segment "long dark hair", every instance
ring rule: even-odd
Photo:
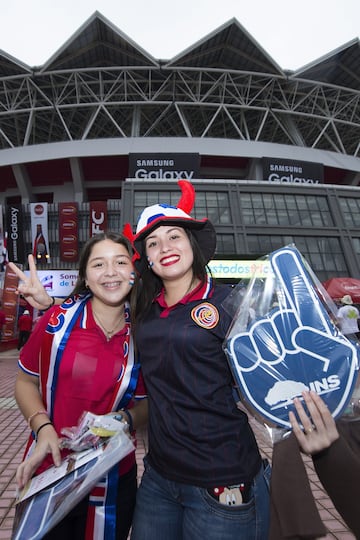
[[[108,231],[97,234],[93,236],[86,242],[81,251],[79,265],[77,281],[70,296],[78,294],[85,294],[89,291],[86,285],[86,272],[88,261],[91,255],[94,246],[98,243],[107,239],[124,246],[128,252],[131,259],[133,251],[130,243],[126,237],[119,233]]]
[[[146,267],[139,279],[134,286],[134,293],[131,300],[133,314],[135,322],[141,320],[148,312],[154,299],[162,289],[163,285],[162,280],[152,271],[150,267],[146,265]],[[184,228],[189,238],[193,253],[193,263],[192,265],[193,277],[199,279],[202,284],[206,283],[208,271],[207,265],[195,236],[192,234],[190,229]],[[144,247],[143,253],[145,253],[145,245]]]

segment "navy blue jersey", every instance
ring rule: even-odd
[[[209,291],[202,286],[200,293],[190,294],[185,303],[181,302],[169,309],[164,309],[158,301],[154,302],[150,312],[138,327],[136,336],[142,368],[149,399],[149,462],[165,478],[183,483],[207,487],[228,485],[251,481],[260,468],[261,459],[255,438],[245,414],[237,408],[233,395],[233,378],[222,345],[231,320],[221,305],[229,292],[229,287],[217,285]]]

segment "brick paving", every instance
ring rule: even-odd
[[[0,352],[0,431],[1,435],[0,444],[0,540],[10,540],[14,513],[14,505],[16,489],[15,477],[16,469],[21,460],[28,433],[28,428],[24,419],[18,409],[13,396],[17,364],[18,351],[13,349]],[[356,537],[349,531],[336,511],[323,489],[309,458],[304,457],[312,489],[323,521],[328,531],[325,540],[352,540]],[[252,423],[259,445],[264,456],[271,460],[272,451],[270,442],[266,437],[262,427],[254,420]],[[142,461],[147,448],[146,430],[139,430],[137,434],[138,441],[137,446],[137,460],[140,477],[143,471]]]

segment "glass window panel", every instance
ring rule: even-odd
[[[280,225],[288,225],[290,221],[289,219],[288,212],[285,210],[279,210],[278,213],[278,221]]]
[[[295,198],[292,196],[285,196],[284,202],[284,206],[290,210],[298,209],[297,208],[297,206]]]
[[[218,234],[217,237],[217,253],[232,254],[234,254],[236,250],[235,249],[235,240],[234,235],[226,234]]]
[[[333,225],[326,197],[302,196],[298,195],[294,196],[279,194],[248,194],[240,197],[242,209],[248,208],[252,206],[254,210],[255,222],[259,224],[290,226],[323,226],[325,223],[331,226]]]
[[[274,206],[273,196],[270,194],[264,194],[263,197],[263,204],[264,208],[268,209],[269,208],[273,208]]]
[[[311,217],[308,211],[306,211],[300,210],[299,216],[300,214],[300,221],[301,225],[306,226],[311,226]]]
[[[275,211],[272,210],[267,212],[267,224],[273,225],[277,225],[278,224],[278,220],[277,215]]]
[[[249,248],[252,253],[259,253],[267,254],[276,249],[293,243],[308,262],[320,281],[326,280],[330,272],[336,273],[343,272],[347,272],[346,264],[341,249],[339,239],[335,238],[309,237],[275,236],[272,237],[264,235],[249,235],[247,239]]]
[[[249,194],[241,194],[241,207],[245,209],[246,208],[251,208],[252,206],[251,202],[251,198]]]
[[[360,239],[358,238],[353,238],[352,240],[354,247],[354,251],[358,254],[360,254]]]
[[[296,198],[298,207],[299,209],[306,210],[308,209],[307,201],[305,197],[303,196],[297,196]]]
[[[289,212],[290,216],[289,220],[289,224],[292,226],[301,225],[301,219],[298,211],[296,210],[291,210],[290,208]]]
[[[219,216],[219,220],[218,220],[220,224],[229,224],[231,223],[230,210],[229,208],[222,210]]]
[[[340,198],[339,201],[340,206],[345,225],[349,227],[360,227],[360,201],[356,199],[344,198]]]
[[[259,251],[259,238],[256,236],[252,236],[254,235],[250,236],[249,236],[247,240],[248,240],[248,245],[249,253],[258,253]]]
[[[254,218],[253,211],[250,209],[243,209],[242,212],[243,220],[245,224],[250,225],[254,224],[255,220]]]

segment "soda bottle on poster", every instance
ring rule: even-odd
[[[38,262],[47,262],[49,258],[49,254],[47,249],[45,237],[44,237],[41,224],[37,224],[36,237],[35,237],[33,253],[34,256]]]

